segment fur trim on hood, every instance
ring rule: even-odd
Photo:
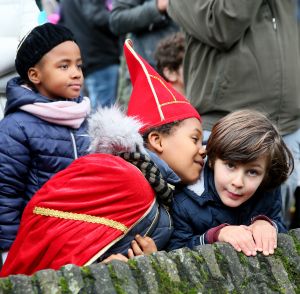
[[[101,153],[117,155],[123,152],[134,152],[138,151],[147,154],[144,145],[143,139],[138,130],[142,127],[142,123],[133,117],[126,116],[118,107],[115,106],[110,108],[99,108],[89,119],[89,135],[91,139],[91,142],[89,150],[90,153]]]

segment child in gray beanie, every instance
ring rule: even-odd
[[[86,131],[86,119],[90,111],[90,102],[88,98],[80,96],[80,91],[83,84],[82,63],[80,50],[74,39],[72,32],[63,26],[47,23],[36,27],[20,42],[15,61],[17,71],[20,76],[10,80],[7,85],[7,102],[5,110],[5,116],[0,124],[0,252],[5,252],[1,255],[3,261],[17,233],[23,209],[36,191],[50,178],[59,171],[65,168],[75,159],[87,153],[89,141]]]

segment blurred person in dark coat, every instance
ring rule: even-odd
[[[71,29],[81,50],[83,58],[83,71],[85,78],[85,86],[92,103],[92,108],[110,106],[115,102],[116,98],[118,79],[119,62],[120,48],[117,35],[116,37],[109,29],[109,18],[111,6],[110,1],[106,0],[99,1],[93,0],[60,0],[61,16],[60,23]]]
[[[167,10],[169,0],[113,0],[112,5],[112,9],[109,22],[113,33],[119,36],[129,35],[135,45],[135,50],[156,69],[156,63],[154,57],[154,52],[159,41],[165,37],[179,30],[178,27],[171,19],[168,15]],[[118,102],[126,106],[131,92],[131,87],[129,75],[126,69],[122,67],[121,71],[120,84],[118,96]]]
[[[295,160],[295,169],[286,182],[282,186],[283,211],[286,225],[289,226],[291,209],[294,204],[294,193],[300,173],[300,67],[300,24],[296,17],[297,9],[297,0],[291,0],[279,1],[265,0],[250,1],[246,0],[170,0],[168,8],[169,15],[182,27],[186,34],[186,52],[183,68],[187,96],[198,110],[203,118],[203,129],[209,133],[214,123],[219,119],[232,111],[244,108],[252,108],[267,114],[279,130],[285,142],[292,152]]]

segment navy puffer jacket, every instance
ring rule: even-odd
[[[87,150],[89,145],[89,139],[87,135],[87,123],[85,122],[81,125],[79,129],[74,129],[64,126],[52,124],[28,113],[24,112],[19,109],[22,105],[35,103],[36,102],[49,103],[51,100],[35,92],[20,86],[20,78],[14,78],[7,84],[7,102],[4,119],[0,123],[0,250],[8,250],[15,238],[19,226],[21,215],[26,204],[40,187],[57,172],[65,168],[76,158],[87,154]],[[81,102],[83,98],[79,97],[76,102]]]
[[[240,206],[233,208],[224,205],[221,200],[215,188],[213,171],[209,167],[207,163],[204,168],[203,178],[204,184],[204,191],[200,193],[191,190],[189,186],[175,191],[174,200],[172,206],[172,216],[174,224],[174,230],[167,249],[171,250],[184,247],[188,247],[192,249],[199,245],[207,244],[206,233],[210,229],[226,223],[230,225],[244,225],[249,226],[253,218],[263,215],[269,218],[276,227],[279,233],[285,233],[286,229],[281,216],[281,196],[280,187],[270,191],[263,191],[257,190],[254,195]]]

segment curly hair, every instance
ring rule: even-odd
[[[185,51],[185,38],[183,33],[177,32],[161,40],[158,44],[154,54],[154,57],[156,61],[156,66],[158,73],[162,76],[167,80],[163,73],[163,68],[167,68],[173,71],[177,71],[182,64]]]

